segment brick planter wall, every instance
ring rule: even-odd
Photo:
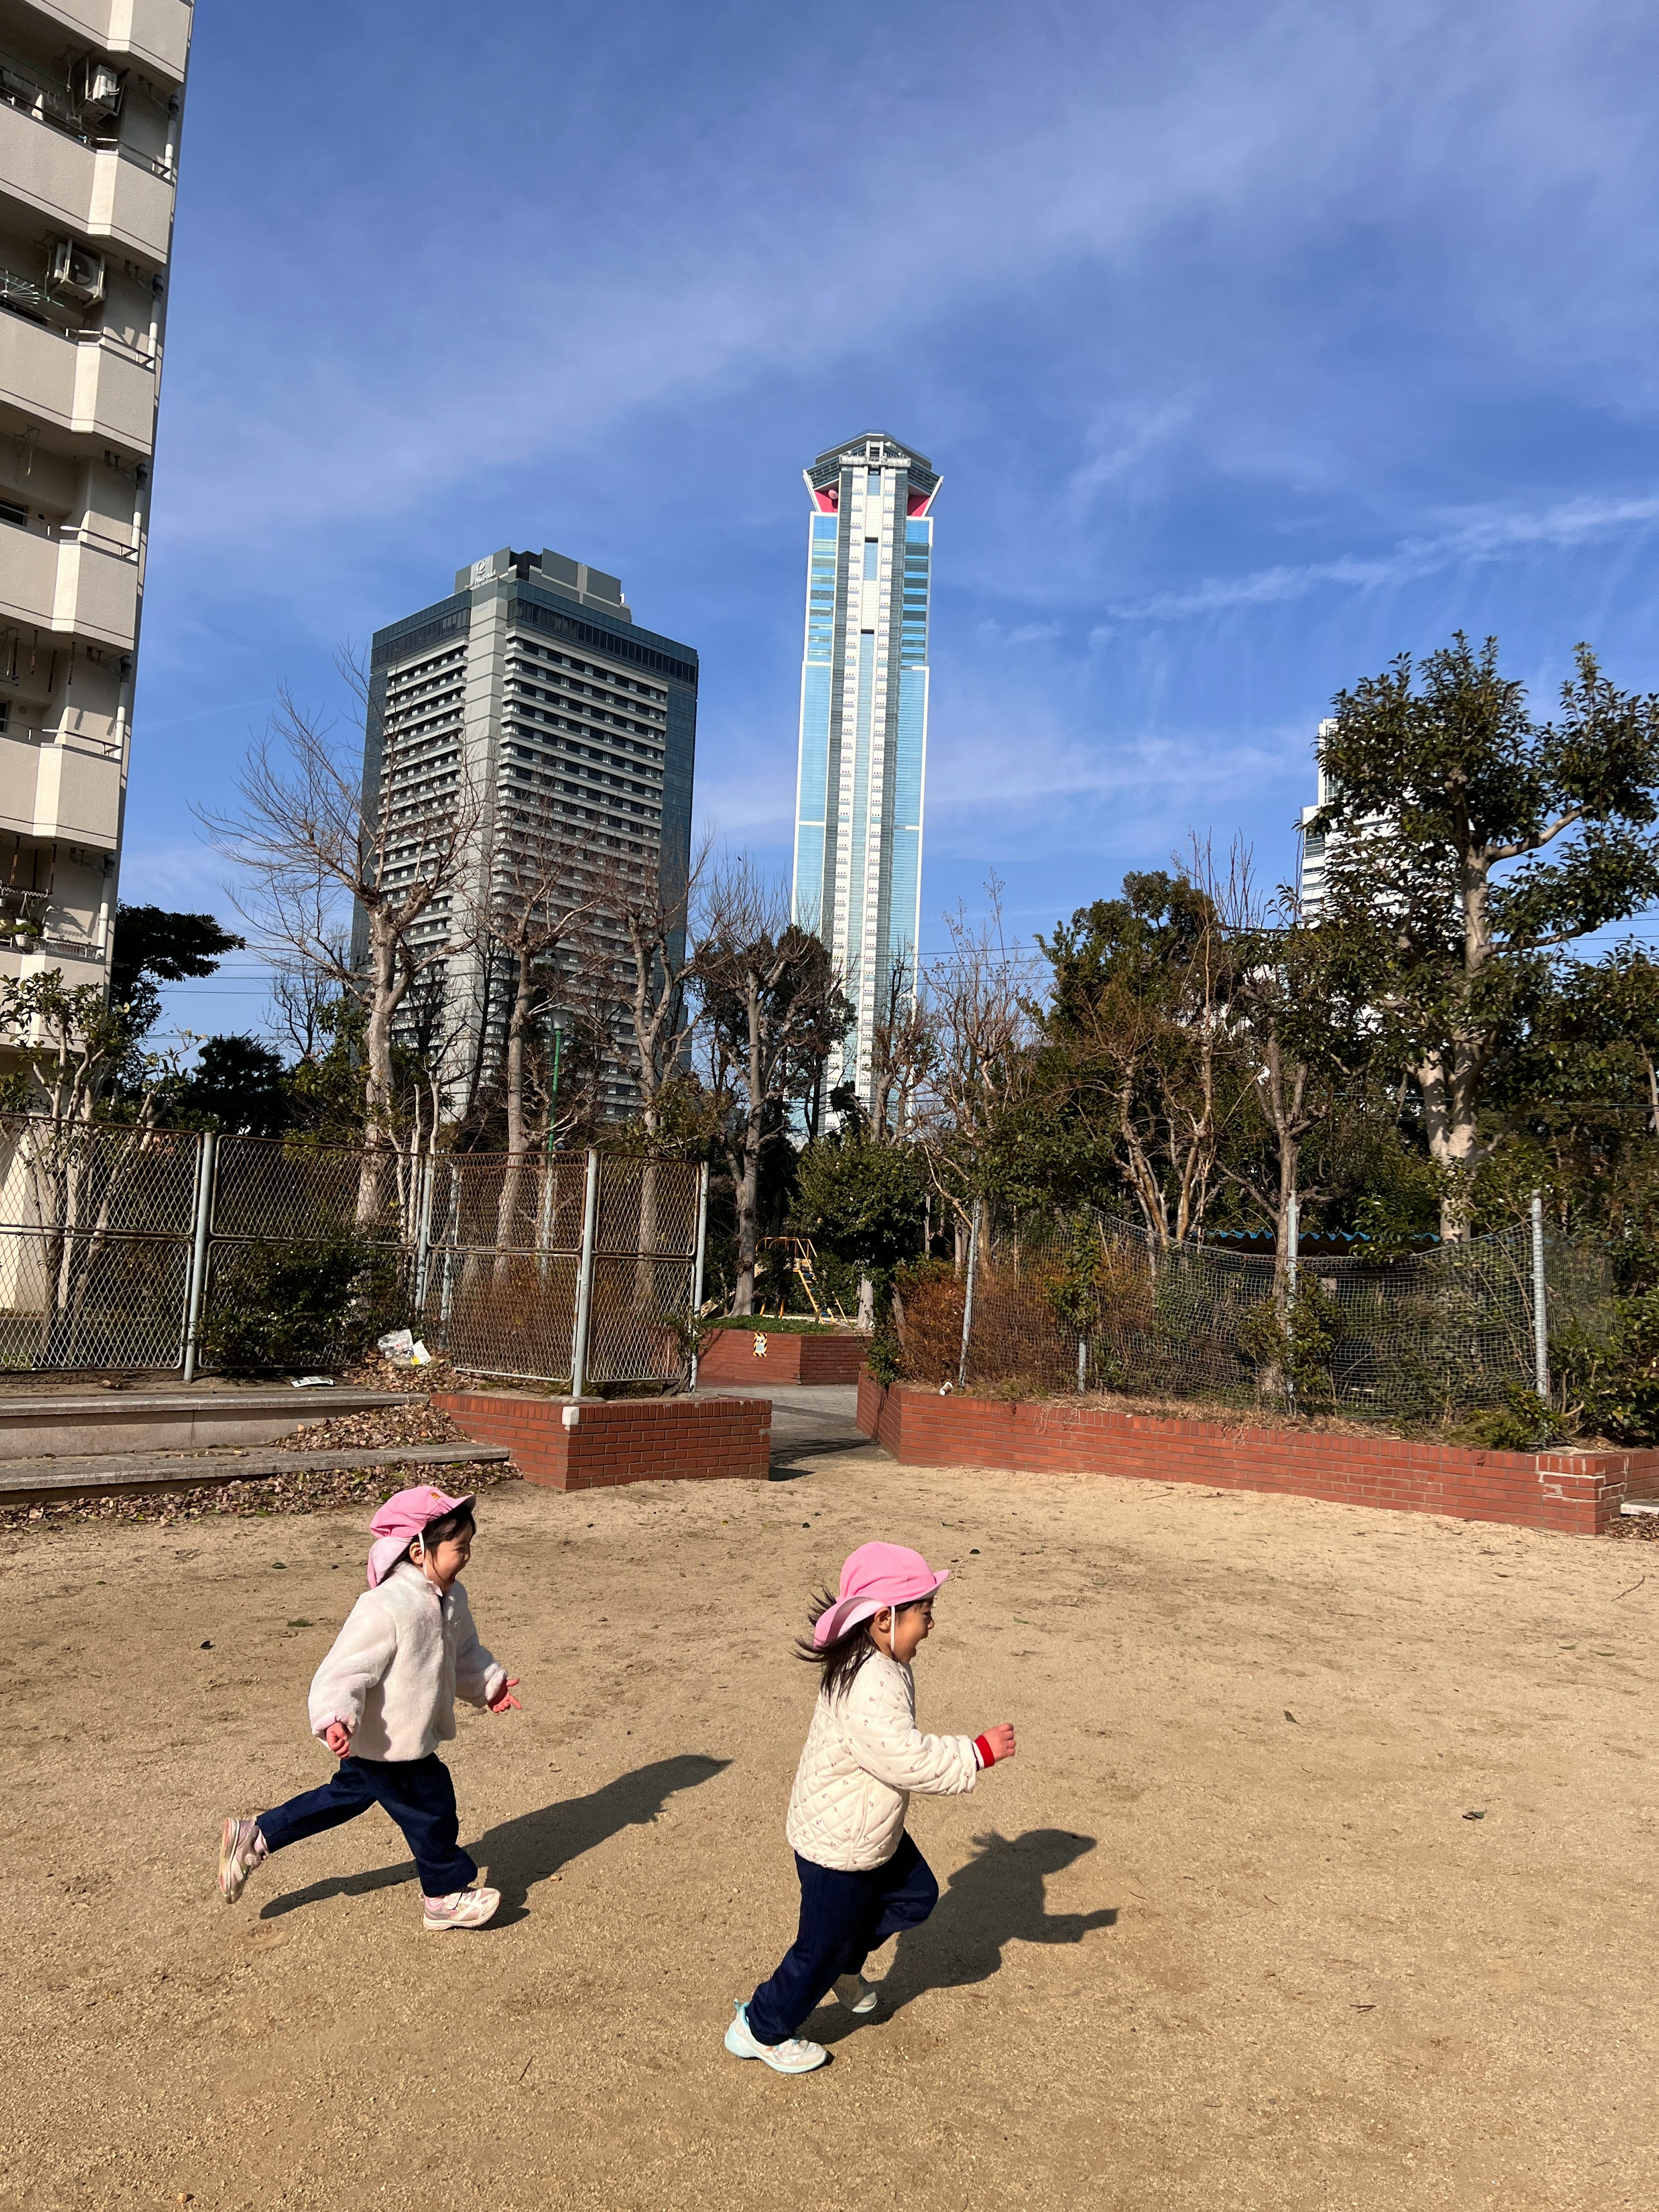
[[[851,1331],[812,1334],[767,1331],[763,1321],[751,1328],[714,1330],[705,1336],[699,1357],[699,1382],[845,1384],[857,1381],[868,1344],[867,1337]],[[765,1344],[764,1354],[756,1352],[757,1341]]]
[[[865,1372],[859,1381],[858,1426],[904,1462],[1003,1469],[1085,1472],[1299,1496],[1582,1534],[1601,1534],[1617,1516],[1625,1498],[1659,1495],[1659,1450],[1528,1453],[1256,1427],[1230,1427],[1222,1422],[1138,1414],[1058,1401],[1007,1402],[937,1393],[901,1384],[884,1389]]]
[[[566,1491],[678,1479],[769,1480],[771,1405],[765,1400],[688,1398],[579,1401],[503,1391],[434,1395],[431,1403],[448,1414],[475,1440],[507,1445],[524,1480]],[[565,1425],[567,1408],[578,1415],[574,1426]]]

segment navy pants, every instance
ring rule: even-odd
[[[795,1854],[802,1892],[797,1940],[773,1976],[756,1990],[746,2009],[749,2025],[757,2040],[769,2045],[792,2037],[841,1976],[860,1971],[869,1953],[889,1937],[927,1920],[939,1899],[938,1882],[912,1839],[905,1834],[892,1858],[874,1870],[852,1872],[826,1868]]]
[[[459,1820],[453,1784],[447,1769],[434,1753],[417,1760],[378,1761],[350,1755],[342,1759],[331,1782],[258,1816],[259,1827],[270,1852],[349,1821],[378,1802],[398,1826],[414,1858],[425,1897],[443,1897],[472,1884],[477,1871],[475,1861],[458,1847]]]

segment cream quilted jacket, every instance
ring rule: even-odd
[[[866,1872],[891,1858],[902,1836],[909,1793],[958,1794],[973,1790],[980,1767],[973,1738],[923,1735],[915,1727],[913,1670],[878,1653],[867,1659],[848,1688],[834,1701],[821,1692],[797,1771],[787,1820],[787,1841],[802,1857],[834,1869]]]

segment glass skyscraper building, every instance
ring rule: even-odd
[[[821,454],[804,472],[811,502],[793,893],[794,921],[822,935],[837,964],[857,1020],[828,1073],[830,1084],[849,1083],[871,1103],[872,1033],[899,992],[908,1000],[916,980],[928,694],[928,617],[933,505],[941,481],[926,459],[884,433],[870,432]]]

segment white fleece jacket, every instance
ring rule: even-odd
[[[418,1568],[404,1559],[379,1585],[361,1595],[313,1680],[309,1698],[310,1729],[320,1737],[336,1718],[351,1729],[351,1753],[375,1760],[417,1760],[456,1735],[454,1698],[483,1707],[499,1695],[506,1673],[479,1641],[463,1586],[457,1581],[442,1597]]]
[[[802,1857],[836,1870],[864,1871],[882,1866],[893,1856],[902,1836],[909,1794],[969,1793],[981,1771],[973,1738],[923,1735],[915,1727],[912,1669],[878,1652],[865,1662],[849,1687],[834,1700],[821,1692],[796,1774],[787,1820],[787,1841]]]

